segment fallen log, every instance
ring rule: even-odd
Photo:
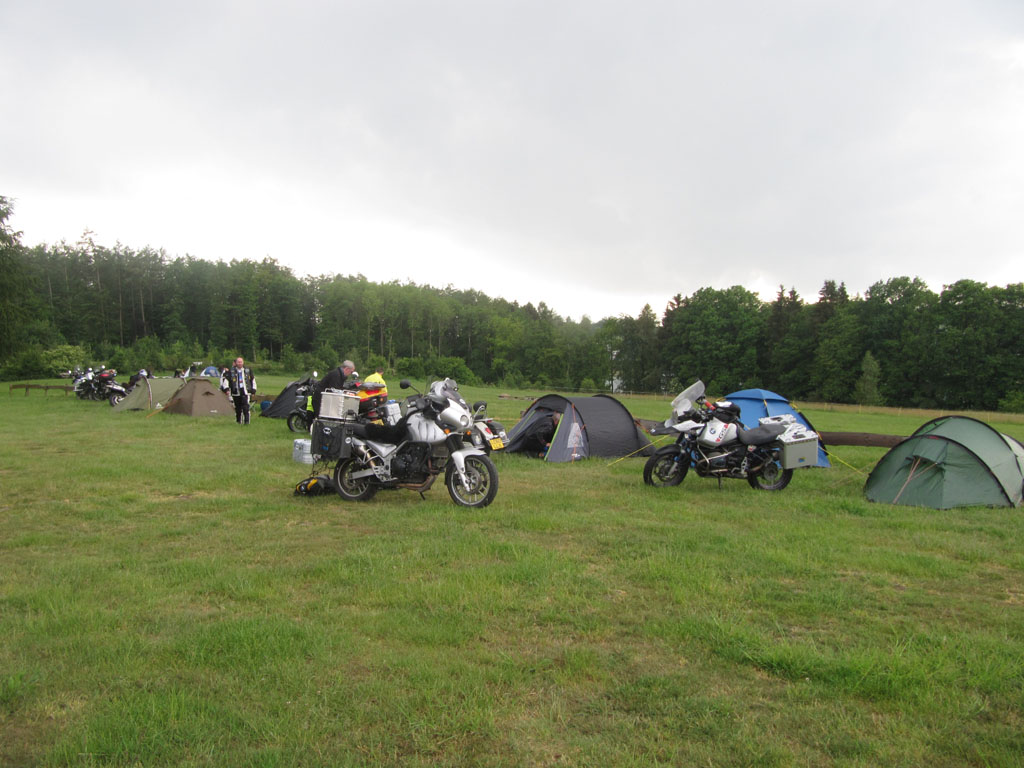
[[[892,447],[904,440],[906,436],[852,432],[819,432],[819,437],[826,446],[856,446],[879,447]]]
[[[819,437],[824,446],[856,446],[879,447],[891,447],[906,439],[904,436],[854,432],[819,432]],[[664,422],[642,419],[633,420],[648,434],[653,426],[659,426]]]

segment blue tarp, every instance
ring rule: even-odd
[[[752,428],[758,426],[759,419],[768,416],[791,414],[802,424],[812,431],[817,432],[806,417],[790,405],[789,401],[780,395],[770,391],[761,389],[748,389],[729,394],[724,398],[740,407],[740,420],[746,428]],[[826,468],[831,466],[819,437],[818,459],[817,466]]]

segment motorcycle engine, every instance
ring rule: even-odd
[[[702,455],[696,463],[695,467],[699,475],[704,476],[714,475],[712,476],[726,475],[737,477],[745,477],[745,450],[742,445],[731,450],[717,451]]]
[[[428,464],[431,451],[430,444],[423,442],[412,442],[404,444],[392,459],[391,464],[392,477],[397,481],[419,480],[425,478],[429,472]]]

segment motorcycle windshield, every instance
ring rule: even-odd
[[[447,378],[442,381],[436,381],[431,386],[431,391],[444,397],[456,403],[468,411],[470,408],[459,392],[457,383],[453,379]]]
[[[688,412],[693,409],[695,402],[705,394],[705,386],[701,380],[697,380],[675,398],[672,402],[672,410],[679,418]]]

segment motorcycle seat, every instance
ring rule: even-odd
[[[738,436],[741,443],[745,445],[761,445],[772,442],[780,435],[786,431],[786,427],[781,424],[766,424],[750,429],[740,431]]]
[[[405,437],[407,417],[403,417],[396,425],[385,425],[355,422],[351,424],[350,428],[353,434],[359,437],[376,442],[392,444],[400,444]]]

